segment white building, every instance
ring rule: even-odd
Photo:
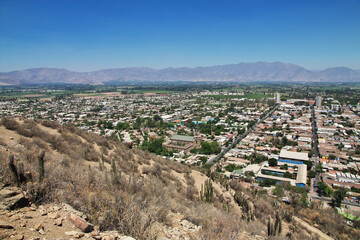
[[[276,103],[279,104],[280,102],[280,93],[276,93],[275,96]]]
[[[321,108],[322,104],[322,97],[321,96],[317,96],[315,99],[315,103],[317,108]]]

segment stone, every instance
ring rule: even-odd
[[[0,228],[5,229],[13,229],[14,227],[9,223],[2,221],[0,221]]]
[[[34,228],[37,232],[38,231],[43,228],[42,223],[43,222],[39,222],[35,224]]]
[[[95,230],[90,233],[91,237],[93,237],[100,236],[100,235],[99,231]]]
[[[13,222],[16,221],[20,220],[20,216],[18,215],[13,215],[10,220],[11,221]]]
[[[124,236],[119,239],[121,240],[136,240],[133,238],[128,236]]]
[[[28,205],[28,201],[24,196],[19,188],[13,187],[6,187],[0,190],[0,209],[5,210],[13,210],[18,208],[22,208]]]
[[[67,234],[65,235],[71,236],[75,238],[80,238],[84,236],[84,233],[75,231],[69,231],[64,233]]]
[[[102,238],[100,239],[104,239],[106,237],[111,237],[108,239],[118,239],[123,236],[117,231],[104,231],[106,232],[101,232],[100,235]]]
[[[68,220],[74,224],[76,228],[80,229],[82,232],[86,233],[91,232],[94,228],[94,226],[78,216],[72,213],[69,213],[68,218]]]
[[[58,206],[53,206],[53,211],[58,211],[62,208]]]
[[[54,225],[61,226],[62,226],[62,220],[63,219],[59,218],[57,220],[56,218]]]
[[[30,206],[29,209],[31,211],[36,211],[36,207],[34,206]]]
[[[24,235],[20,234],[18,234],[14,236],[15,237],[11,239],[18,240],[23,240],[24,239]]]
[[[39,211],[41,215],[42,216],[47,215],[47,213],[46,209],[42,206],[39,207]]]
[[[88,218],[84,213],[76,210],[71,206],[69,204],[63,203],[62,206],[64,210],[70,213],[72,213],[78,216],[83,219],[87,220]]]
[[[64,233],[69,236],[74,236],[78,234],[78,232],[76,231],[68,231]]]
[[[41,235],[45,235],[45,232],[43,228],[42,228],[38,231]]]
[[[112,236],[107,235],[107,236],[102,237],[102,240],[114,240],[116,239]]]
[[[52,213],[48,214],[49,218],[56,219],[60,218],[62,216],[57,212]]]

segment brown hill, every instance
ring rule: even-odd
[[[326,235],[316,228],[313,232],[310,224],[292,217],[295,210],[302,218],[300,206],[286,206],[274,198],[270,198],[263,191],[256,189],[245,190],[239,181],[228,181],[216,173],[202,172],[184,165],[168,160],[138,149],[130,149],[120,142],[91,133],[86,132],[72,126],[61,126],[53,122],[35,122],[31,120],[4,119],[0,128],[0,188],[16,184],[7,165],[7,160],[10,155],[14,156],[18,171],[23,168],[25,177],[19,185],[29,201],[37,206],[41,204],[68,204],[87,215],[90,221],[99,231],[116,230],[122,234],[138,239],[268,239],[269,219],[272,228],[277,215],[280,220],[282,231],[272,239],[313,239],[314,234],[324,240]],[[334,220],[319,227],[328,234],[345,239],[351,239],[356,230],[346,226],[340,218],[335,220],[333,211],[325,215],[320,208],[306,209],[306,216],[317,213],[319,219],[328,218]],[[45,151],[44,163],[44,179],[40,182],[38,159],[42,151]],[[47,231],[45,237],[52,237],[52,232]]]

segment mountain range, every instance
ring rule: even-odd
[[[36,68],[0,73],[0,85],[46,84],[62,83],[73,84],[117,84],[135,82],[175,82],[179,81],[200,82],[301,82],[334,82],[338,83],[349,82],[360,82],[360,72],[346,67],[338,67],[330,68],[320,71],[310,71],[300,66],[288,63],[276,62],[271,63],[265,62],[258,62],[254,63],[244,63],[190,68],[186,67],[176,68],[155,69],[144,67],[122,68],[107,69],[103,70],[87,72],[78,72],[55,68]]]

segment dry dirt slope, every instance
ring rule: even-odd
[[[6,163],[8,156],[12,153],[17,161],[23,164],[29,178],[20,185],[28,199],[37,206],[41,204],[65,203],[86,214],[91,222],[101,231],[116,230],[125,235],[141,239],[267,239],[267,216],[274,218],[275,212],[281,208],[277,203],[261,199],[254,193],[245,191],[235,182],[228,182],[216,175],[212,175],[213,180],[212,184],[214,193],[210,203],[202,202],[199,197],[200,186],[209,178],[202,173],[188,167],[137,149],[129,149],[121,143],[69,126],[64,127],[48,121],[36,123],[28,120],[3,119],[0,129],[0,181],[8,185],[15,185]],[[283,230],[278,237],[293,239],[311,239],[311,235],[290,226],[287,222],[283,221]],[[43,149],[45,153],[45,177],[42,183],[38,181],[39,170],[37,158]],[[242,208],[234,201],[235,189],[242,203]]]

